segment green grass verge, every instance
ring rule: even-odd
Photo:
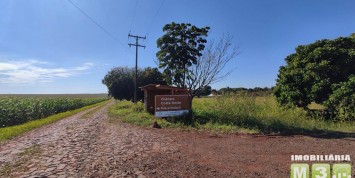
[[[46,118],[35,120],[19,125],[2,128],[0,128],[0,141],[10,139],[14,137],[29,131],[36,128],[49,124],[50,124],[64,118],[68,117],[85,110],[98,106],[102,105],[109,101],[104,101],[99,103],[88,106],[74,110],[65,112],[50,116]]]
[[[218,124],[209,122],[205,124],[201,124],[197,122],[189,123],[185,122],[186,118],[179,117],[163,119],[157,118],[144,111],[143,103],[140,102],[136,105],[129,101],[124,100],[122,101],[116,101],[116,103],[109,108],[109,113],[111,122],[120,121],[140,126],[149,127],[151,126],[153,122],[157,122],[161,126],[164,128],[172,128],[184,130],[200,130],[209,131],[213,133],[234,133],[238,132],[251,133],[255,133],[258,132],[252,129],[247,129],[240,127],[233,126],[226,124]]]
[[[111,119],[110,120],[111,122],[120,121],[127,123],[130,123],[136,125],[148,127],[154,122],[156,121],[157,123],[163,127],[183,128],[187,128],[187,126],[185,126],[181,123],[182,124],[176,123],[171,123],[166,120],[157,118],[144,111],[144,108],[143,103],[139,102],[135,106],[132,102],[124,100],[122,101],[116,101],[116,103],[109,108],[109,112],[108,112]]]
[[[255,97],[246,95],[228,95],[220,97],[212,98],[195,99],[193,106],[194,110],[194,120],[200,124],[205,125],[211,125],[215,128],[224,125],[234,128],[242,128],[253,132],[262,133],[306,134],[329,133],[339,132],[350,133],[355,133],[355,122],[337,122],[330,120],[325,120],[318,118],[312,118],[303,110],[299,108],[292,108],[286,109],[278,105],[274,96]]]
[[[278,105],[275,98],[272,96],[259,97],[243,95],[229,95],[225,96],[212,98],[196,98],[193,102],[193,119],[180,118],[158,119],[145,112],[142,103],[135,105],[128,101],[119,101],[109,109],[110,116],[115,116],[124,122],[144,126],[150,126],[155,120],[163,127],[204,130],[220,133],[230,133],[239,132],[268,134],[272,133],[293,134],[312,134],[327,133],[332,134],[336,132],[343,133],[355,133],[355,122],[336,122],[328,120],[324,120],[310,117],[304,110],[297,108],[286,109]]]

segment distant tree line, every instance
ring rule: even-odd
[[[123,99],[128,100],[132,100],[133,98],[135,69],[126,67],[114,67],[107,73],[102,81],[103,84],[107,86],[108,90],[108,94],[116,99],[121,100]],[[214,89],[210,86],[205,86],[196,93],[193,89],[192,92],[197,94],[194,96],[200,97],[207,96],[211,94],[216,95],[232,94],[245,93],[252,94],[255,96],[265,96],[271,94],[273,88],[264,87],[264,88],[259,87],[251,88],[242,88],[244,87],[234,88],[226,87],[218,90]],[[164,79],[162,73],[156,68],[147,67],[143,69],[138,68],[138,75],[137,86],[141,87],[142,86],[150,84],[158,84],[167,85],[167,83]],[[143,100],[145,94],[140,90],[138,90],[137,95],[137,100]]]
[[[133,98],[135,69],[126,67],[114,67],[107,73],[102,81],[102,83],[106,85],[108,89],[108,94],[116,99],[122,100],[123,99],[128,100],[132,100]],[[266,87],[262,88],[261,87],[247,88],[242,87],[234,88],[226,87],[218,90],[214,89],[210,86],[206,86],[199,90],[197,95],[195,96],[200,97],[207,96],[211,94],[216,95],[235,94],[242,93],[251,94],[255,96],[264,96],[272,94],[273,87],[271,88]],[[138,78],[137,83],[139,87],[150,84],[159,84],[166,85],[167,83],[164,79],[162,73],[156,68],[147,67],[143,69],[138,68]],[[144,96],[144,93],[138,89],[137,98],[138,100],[142,100]]]
[[[212,94],[215,95],[235,94],[251,94],[255,96],[264,96],[271,95],[274,87],[269,88],[269,87],[260,88],[262,87],[247,88],[242,87],[234,88],[226,87],[218,90],[214,89],[212,90]]]

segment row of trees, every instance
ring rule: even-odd
[[[250,93],[254,95],[262,96],[271,95],[273,91],[273,87],[269,88],[269,87],[260,88],[262,87],[246,88],[242,87],[236,88],[225,87],[218,90],[212,90],[212,93],[216,95],[232,94],[241,93]]]

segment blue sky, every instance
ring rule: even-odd
[[[135,59],[134,48],[129,48],[127,44],[134,41],[127,38],[129,32],[135,35],[147,36],[147,40],[140,42],[148,47],[139,49],[139,67],[156,67],[156,39],[163,35],[162,28],[165,24],[173,22],[187,22],[200,27],[207,26],[211,27],[208,40],[217,39],[224,34],[229,34],[234,37],[233,44],[240,48],[241,54],[226,67],[226,71],[233,70],[232,74],[220,82],[212,85],[213,88],[230,87],[274,87],[279,67],[284,64],[284,58],[293,52],[297,45],[313,43],[315,40],[327,38],[331,39],[343,36],[348,36],[355,31],[355,1],[351,0],[336,1],[332,0],[226,0],[81,0],[71,0],[111,34],[113,38],[97,26],[66,0],[0,0],[0,93],[6,94],[11,93],[104,93],[108,90],[101,82],[102,78],[112,67],[119,66],[133,67]]]

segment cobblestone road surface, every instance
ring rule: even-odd
[[[171,139],[146,129],[142,129],[124,124],[111,124],[108,122],[107,109],[112,103],[112,101],[105,106],[96,111],[88,118],[83,119],[82,116],[89,110],[59,121],[51,125],[36,129],[20,137],[14,139],[5,143],[0,144],[0,167],[3,171],[2,177],[58,177],[62,178],[67,177],[144,177],[144,171],[137,168],[128,170],[123,167],[126,161],[132,160],[136,157],[147,157],[150,153],[159,152],[167,153],[176,151],[177,145]],[[5,175],[4,170],[22,159],[21,156],[31,157],[21,165],[17,165],[17,169]],[[23,153],[32,148],[36,148],[37,152],[35,156],[27,155]]]

